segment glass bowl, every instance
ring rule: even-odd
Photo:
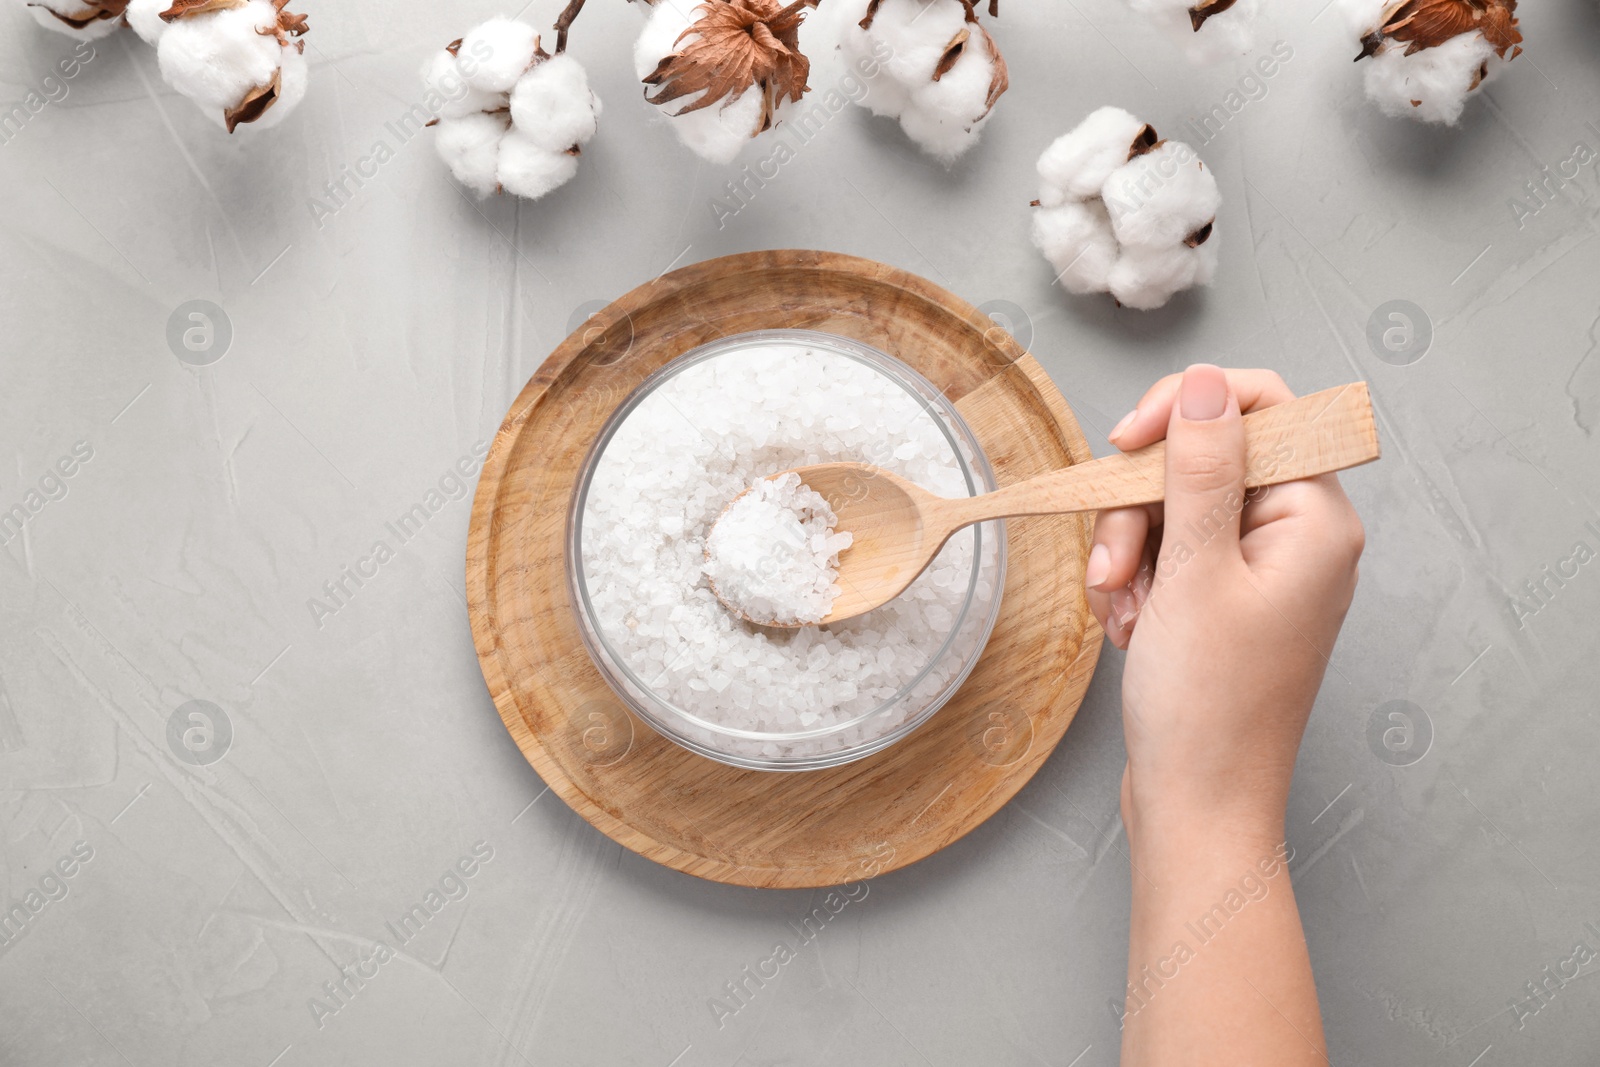
[[[738,621],[719,607],[717,624],[738,648],[723,658],[722,647],[705,649],[705,632],[684,636],[668,625],[665,641],[644,649],[636,610],[618,617],[619,606],[636,588],[623,575],[603,573],[608,530],[595,479],[605,464],[604,485],[626,458],[607,454],[625,423],[647,401],[659,415],[672,403],[673,389],[661,390],[693,367],[701,370],[674,385],[679,391],[732,365],[702,366],[721,359],[767,360],[766,367],[805,364],[801,348],[825,361],[842,358],[864,365],[905,392],[888,388],[883,406],[908,419],[906,441],[917,430],[922,441],[942,440],[950,449],[943,477],[972,496],[997,489],[993,472],[970,428],[947,398],[926,378],[898,359],[853,340],[811,330],[764,330],[721,338],[678,356],[645,379],[608,418],[585,458],[569,508],[566,531],[568,584],[583,639],[601,675],[626,705],[666,739],[724,764],[763,770],[799,770],[843,764],[886,748],[924,723],[957,691],[980,657],[997,617],[1005,572],[1004,523],[994,520],[959,531],[940,555],[952,562],[930,568],[904,596],[912,597],[921,583],[941,580],[921,596],[943,598],[935,608],[914,607],[924,625],[902,643],[884,633],[892,605],[800,637],[802,631],[773,631]],[[776,684],[742,652],[799,664],[802,652],[823,641],[836,648],[857,641],[863,656],[877,654],[880,666],[907,676],[895,686],[879,685],[880,697],[861,693],[794,715],[795,688]],[[762,448],[755,477],[811,462],[854,460],[892,467],[897,439],[813,457]],[[737,709],[708,707],[725,692],[763,712],[783,704],[793,723],[752,729]],[[686,519],[675,558],[682,561],[704,527]],[[710,592],[702,575],[692,591],[686,579],[677,584],[702,613]],[[736,404],[733,411],[693,427],[716,448],[718,430],[708,423],[738,418]],[[719,657],[705,671],[681,666],[690,653]],[[631,534],[610,540],[612,548],[635,552]],[[657,630],[666,607],[652,601],[650,623]],[[886,646],[871,644],[881,636],[889,637],[891,660],[880,659]],[[689,514],[712,515],[702,504],[684,503]],[[849,693],[854,683],[835,681],[835,693]],[[586,533],[596,557],[585,564]]]

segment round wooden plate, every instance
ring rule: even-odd
[[[667,741],[625,710],[595,669],[579,635],[565,578],[565,525],[575,480],[591,442],[612,410],[648,374],[689,349],[721,336],[768,328],[809,328],[857,339],[913,365],[954,401],[984,447],[1001,485],[1090,458],[1090,452],[1065,401],[1033,358],[976,308],[926,280],[880,263],[834,253],[784,250],[730,256],[682,268],[625,294],[554,350],[515,401],[492,445],[475,496],[467,550],[466,583],[474,641],[487,686],[510,734],[551,789],[600,831],[645,857],[696,876],[745,886],[794,888],[835,885],[907,865],[955,841],[990,817],[1033,776],[1072,722],[1095,666],[1102,634],[1088,610],[1081,579],[1093,525],[1091,516],[1055,516],[1008,520],[1009,559],[1000,616],[980,661],[958,694],[918,730],[882,752],[843,766],[787,773],[747,770],[718,764]]]

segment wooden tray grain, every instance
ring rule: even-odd
[[[856,339],[908,362],[952,398],[982,444],[1001,485],[1091,457],[1067,404],[1034,359],[975,307],[923,279],[883,264],[835,253],[782,250],[729,256],[678,269],[619,298],[556,348],[520,394],[494,440],[475,496],[465,565],[470,621],[483,675],[505,726],[551,790],[604,834],[652,860],[700,877],[747,886],[796,888],[835,885],[904,866],[943,848],[986,820],[1026,783],[1058,743],[1077,711],[1096,663],[1102,635],[1087,607],[1081,582],[1093,517],[1073,515],[1008,520],[1008,571],[999,619],[981,659],[964,686],[930,721],[889,749],[838,768],[769,773],[721,765],[668,742],[628,712],[603,681],[582,644],[565,580],[565,524],[574,484],[588,447],[615,406],[650,373],[687,350],[719,337],[763,328],[810,328]]]

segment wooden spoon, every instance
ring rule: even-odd
[[[953,533],[971,524],[1004,517],[1075,512],[1152,503],[1164,499],[1165,441],[1145,447],[1047,473],[984,495],[953,499],[939,497],[887,470],[858,462],[837,462],[794,468],[802,483],[826,498],[838,518],[836,529],[853,534],[853,545],[840,553],[837,583],[842,591],[818,626],[838,622],[877,608],[902,593],[929,564]],[[1245,415],[1247,489],[1270,485],[1353,467],[1378,459],[1380,452],[1367,384],[1359,381],[1312,394]],[[797,628],[803,624],[753,620],[724,599],[728,609],[748,621],[779,628]]]

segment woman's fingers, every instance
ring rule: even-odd
[[[1150,526],[1150,514],[1144,507],[1129,507],[1105,510],[1098,514],[1094,530],[1093,543],[1087,563],[1085,581],[1088,587],[1108,592],[1128,585],[1133,579],[1139,565]]]
[[[1161,531],[1157,525],[1144,537],[1128,581],[1118,586],[1088,587],[1087,597],[1091,610],[1115,647],[1126,650],[1143,607],[1149,598],[1155,571],[1155,561],[1160,551]]]
[[[1137,449],[1164,438],[1183,377],[1182,372],[1164,377],[1150,388],[1135,408],[1113,429],[1109,441],[1123,452]],[[1260,369],[1229,369],[1224,372],[1229,387],[1237,399],[1241,413],[1245,413],[1294,399],[1294,395],[1276,372]]]
[[[1091,611],[1113,645],[1120,649],[1126,649],[1126,639],[1122,632],[1122,628],[1111,611],[1110,602],[1110,594],[1090,587],[1086,592]]]
[[[1331,501],[1345,501],[1343,491],[1335,475],[1325,474],[1310,478],[1255,488],[1247,493],[1243,519],[1242,533],[1246,535],[1266,525],[1296,516],[1317,514],[1326,508]]]

